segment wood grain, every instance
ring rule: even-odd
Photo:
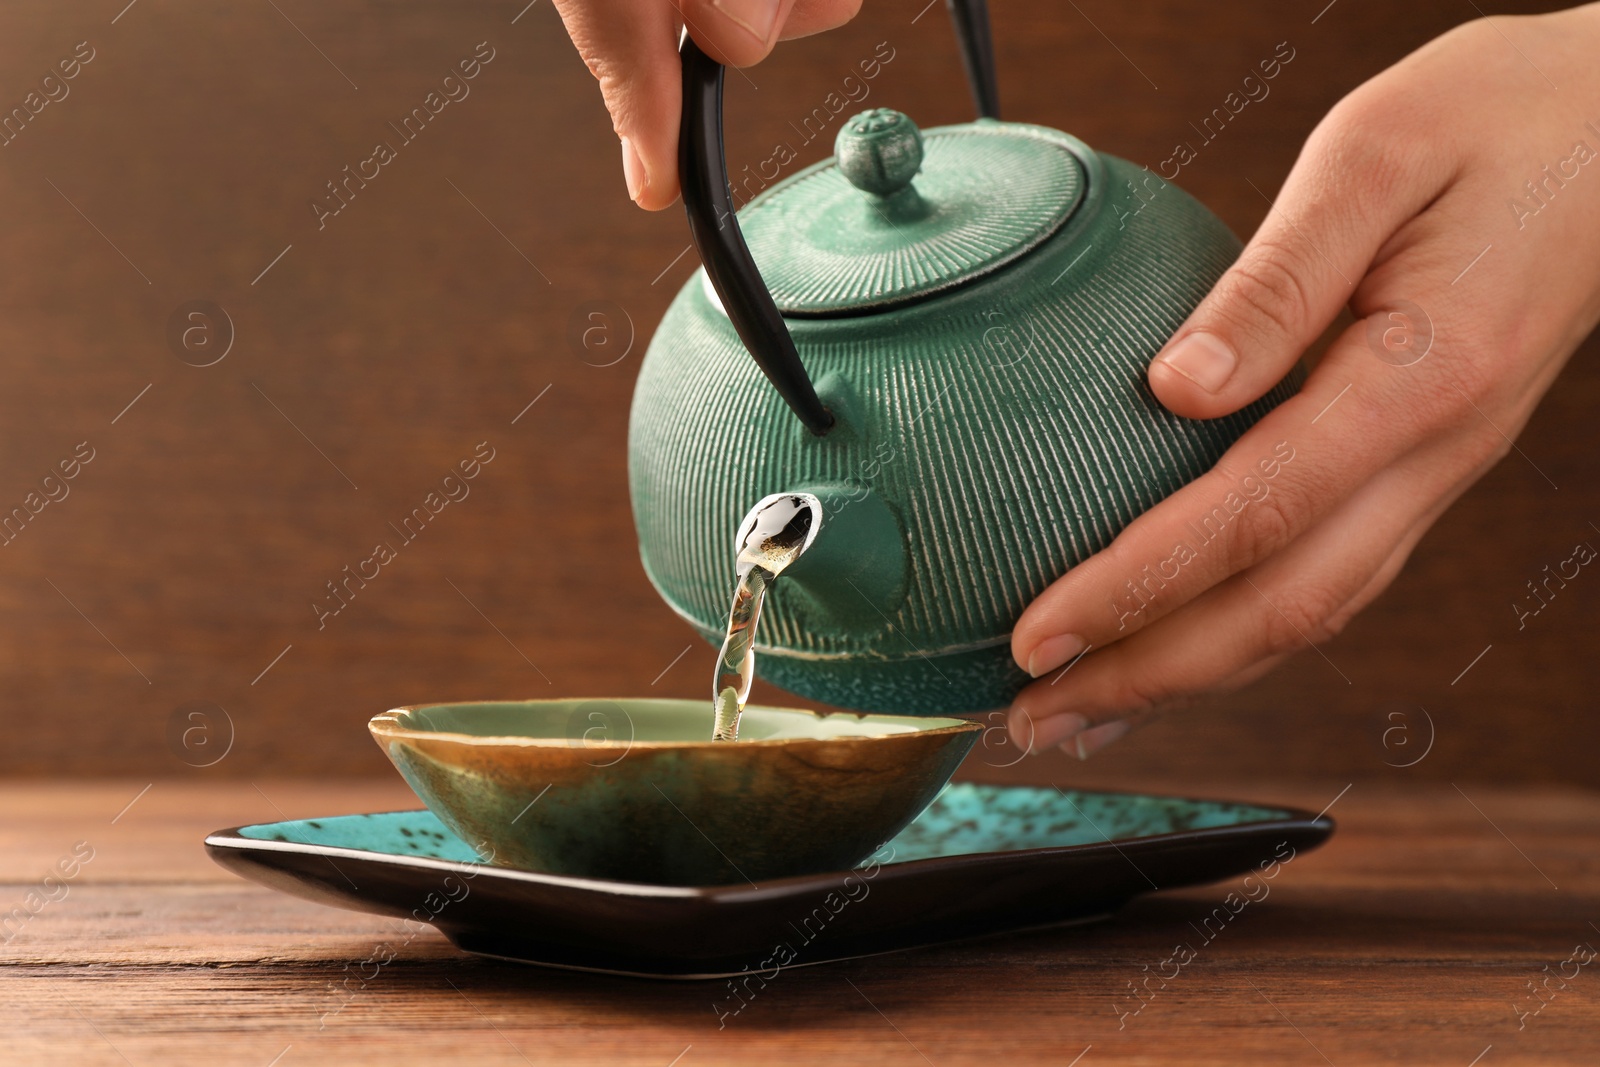
[[[10,907],[78,840],[96,849],[63,898],[46,906],[0,953],[0,971],[11,1017],[0,1062],[259,1064],[428,1063],[485,1063],[692,1064],[933,1063],[1067,1064],[1089,1047],[1080,1063],[1413,1063],[1465,1067],[1492,1045],[1482,1064],[1589,1064],[1600,1013],[1591,968],[1583,969],[1519,1030],[1514,1005],[1533,1007],[1525,983],[1558,968],[1578,943],[1600,944],[1600,795],[1568,788],[1409,786],[1234,784],[1232,795],[1317,809],[1331,801],[1341,829],[1324,849],[1296,858],[1262,899],[1206,944],[1191,926],[1238,887],[1227,883],[1142,899],[1110,921],[784,972],[722,1029],[711,1004],[727,997],[721,983],[667,983],[551,971],[468,957],[429,931],[408,941],[389,920],[320,907],[246,884],[209,863],[198,844],[205,832],[236,822],[411,806],[399,785],[279,781],[204,785],[165,780],[0,786],[0,891]],[[1130,988],[1188,941],[1197,957],[1135,1014]],[[396,949],[395,960],[341,994],[341,982],[382,943]],[[1188,783],[1147,781],[1139,787],[1186,793]],[[109,821],[148,783],[151,788],[113,824]]]
[[[703,694],[712,656],[657,599],[638,566],[625,486],[625,430],[632,380],[651,328],[695,264],[680,211],[644,215],[626,202],[610,123],[550,4],[484,3],[207,4],[184,0],[55,5],[29,0],[0,12],[0,93],[11,102],[83,39],[96,50],[70,90],[1,151],[0,504],[18,503],[81,441],[96,457],[0,554],[0,683],[7,731],[0,771],[244,779],[256,774],[389,773],[362,724],[396,704],[481,696]],[[1590,623],[1600,591],[1576,582],[1524,633],[1509,606],[1543,565],[1564,558],[1600,518],[1591,422],[1599,401],[1591,338],[1505,461],[1443,519],[1390,592],[1324,652],[1302,655],[1270,679],[1132,737],[1074,776],[1088,783],[1171,769],[1382,779],[1412,754],[1383,747],[1392,712],[1432,714],[1437,742],[1409,778],[1592,782],[1600,728],[1590,697],[1600,679]],[[1154,165],[1281,40],[1296,47],[1296,60],[1183,174],[1179,182],[1244,234],[1259,223],[1308,131],[1345,91],[1473,12],[1459,3],[1339,3],[1284,6],[1266,1],[1037,4],[998,0],[993,15],[1006,114],[1063,128],[1113,154]],[[970,117],[947,20],[920,0],[884,0],[844,31],[783,45],[771,61],[728,82],[733,170],[763,158],[882,41],[895,50],[861,106],[899,105],[926,126]],[[320,229],[311,202],[482,41],[496,52],[471,87]],[[312,606],[483,440],[496,454],[470,488],[321,628]],[[237,339],[224,360],[203,369],[178,360],[165,338],[170,314],[190,299],[214,300],[231,316]],[[569,336],[574,317],[594,301],[608,302],[620,362],[601,368]],[[214,767],[170,741],[171,718],[193,701],[221,707],[206,754],[228,752]],[[828,151],[825,136],[799,147],[798,168]]]

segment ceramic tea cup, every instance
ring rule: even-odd
[[[752,706],[744,710],[738,741],[711,742],[714,711],[709,701],[623,699],[505,701],[424,705],[394,709],[370,720],[370,732],[418,796],[453,831],[493,864],[566,875],[674,885],[726,884],[849,868],[866,858],[913,819],[938,793],[982,732],[981,724],[960,719],[834,713]]]

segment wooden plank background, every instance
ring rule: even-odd
[[[18,102],[83,40],[94,52],[69,88],[0,151],[0,503],[9,509],[85,441],[94,458],[0,553],[0,698],[6,729],[0,771],[213,778],[260,774],[389,773],[363,727],[369,715],[399,703],[478,696],[703,694],[712,657],[659,602],[638,567],[625,487],[625,427],[632,381],[649,332],[694,265],[680,211],[645,216],[626,201],[607,115],[548,3],[476,3],[210,4],[180,0],[51,5],[33,0],[0,11],[0,102]],[[1029,766],[1089,783],[1176,769],[1221,777],[1267,773],[1592,782],[1600,724],[1589,699],[1600,678],[1591,623],[1600,591],[1581,579],[1520,634],[1511,607],[1527,580],[1595,534],[1600,498],[1594,477],[1595,341],[1589,341],[1506,460],[1443,519],[1390,592],[1320,656],[1306,654],[1244,693],[1200,705],[1126,741],[1087,767]],[[1043,4],[997,0],[994,19],[1006,115],[1060,127],[1111,153],[1152,165],[1282,40],[1297,57],[1184,173],[1180,183],[1248,235],[1285,175],[1306,132],[1345,91],[1475,11],[1461,3],[1343,0],[1312,23],[1324,0]],[[966,120],[970,113],[945,15],[922,0],[874,0],[848,30],[780,47],[774,60],[728,82],[733,168],[759,160],[883,41],[894,50],[863,106],[896,105],[926,125]],[[495,451],[465,500],[452,504],[323,630],[309,605],[484,440]],[[470,86],[322,229],[308,204],[484,41],[494,54]],[[168,317],[192,299],[223,306],[236,336],[225,358],[208,368],[183,363],[167,343]],[[606,367],[571,340],[571,323],[593,301],[610,307],[618,362]],[[211,707],[213,767],[170,740],[173,715],[196,702]],[[801,147],[797,167],[827,152],[822,141]]]

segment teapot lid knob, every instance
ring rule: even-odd
[[[844,124],[836,138],[835,153],[839,169],[856,188],[883,197],[890,197],[908,187],[922,165],[924,150],[920,131],[906,115],[891,109],[879,108],[863,112]]]

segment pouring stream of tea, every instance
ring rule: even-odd
[[[736,741],[738,724],[754,678],[754,638],[766,592],[781,573],[805,552],[822,520],[820,501],[808,494],[783,494],[764,498],[744,517],[737,539],[736,572],[738,579],[713,686],[715,721],[713,741]]]

